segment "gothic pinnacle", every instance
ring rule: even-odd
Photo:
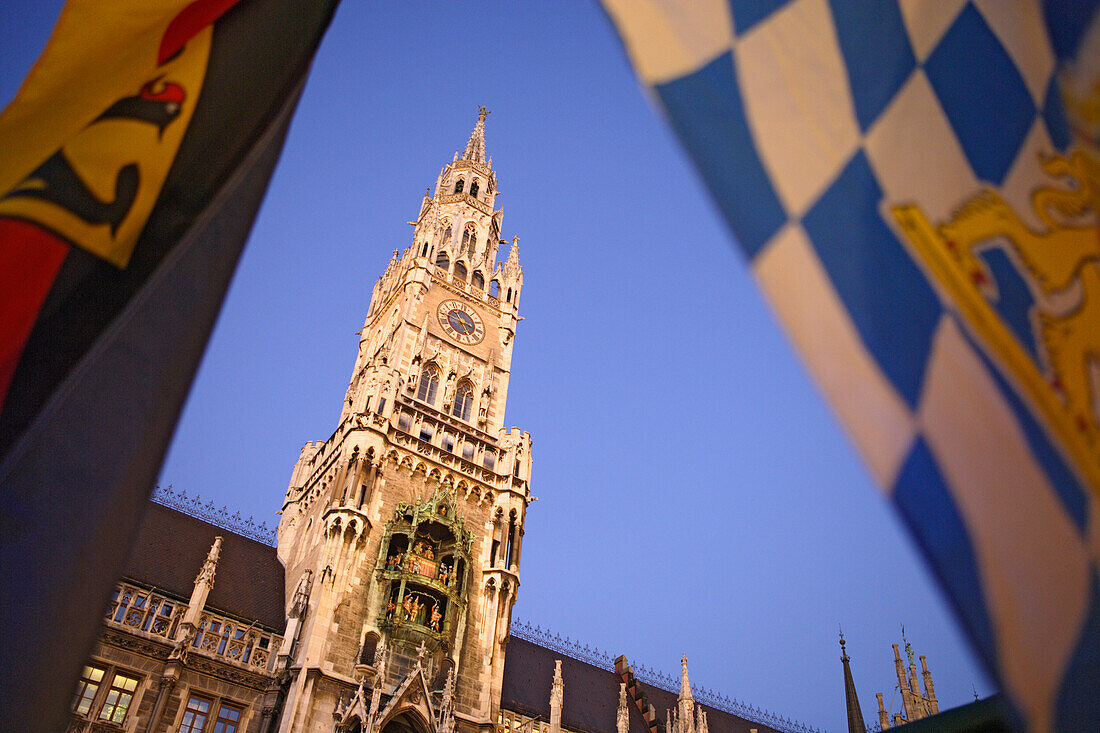
[[[461,157],[465,160],[480,163],[485,163],[486,157],[484,131],[484,124],[488,112],[485,106],[479,106],[478,120]]]
[[[687,660],[686,655],[683,655],[681,661],[681,679],[680,700],[693,700],[691,691],[687,665]]]

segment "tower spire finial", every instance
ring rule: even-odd
[[[860,707],[850,667],[850,660],[846,652],[845,640],[842,629],[838,624],[839,634],[839,641],[842,652],[841,660],[843,667],[846,708],[848,723],[848,733],[866,733],[866,727]]]
[[[486,157],[484,131],[485,120],[489,112],[485,106],[480,106],[478,112],[478,120],[461,157],[462,159],[478,163],[485,163]]]

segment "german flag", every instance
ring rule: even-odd
[[[277,159],[315,51],[334,11],[337,0],[69,0],[43,54],[12,103],[0,116],[0,451],[0,657],[0,704],[8,730],[62,730],[67,700],[96,635],[98,615],[126,555],[224,295]]]

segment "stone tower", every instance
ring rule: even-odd
[[[291,475],[278,530],[278,554],[286,568],[288,630],[279,659],[283,674],[281,731],[334,730],[371,731],[488,730],[497,716],[511,613],[519,583],[520,554],[531,471],[530,435],[503,425],[513,344],[523,283],[516,237],[502,263],[497,261],[503,213],[494,207],[498,184],[485,150],[485,107],[467,143],[443,169],[421,202],[409,245],[394,255],[374,286],[349,383],[332,437],[305,445]]]

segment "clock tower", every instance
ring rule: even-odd
[[[282,704],[280,730],[336,730],[433,733],[437,730],[488,730],[497,718],[509,625],[519,583],[520,554],[531,470],[530,435],[503,423],[523,278],[516,237],[499,263],[503,212],[494,206],[498,183],[485,149],[485,107],[465,147],[447,163],[421,201],[410,243],[394,255],[374,286],[351,375],[334,433],[326,440],[306,443],[293,470],[278,530],[278,554],[285,566],[289,623],[276,666],[281,672],[280,689],[269,693]]]

